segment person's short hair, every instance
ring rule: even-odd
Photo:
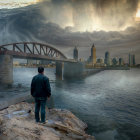
[[[42,67],[38,67],[38,72],[40,73],[44,72],[44,68]]]

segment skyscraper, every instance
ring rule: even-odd
[[[134,66],[136,64],[135,59],[135,55],[133,54],[134,55],[130,54],[129,55],[129,66]]]
[[[91,60],[92,64],[96,64],[96,49],[93,43],[91,50]]]
[[[78,49],[75,47],[73,51],[73,58],[76,60],[78,60]]]
[[[132,57],[130,53],[129,56],[129,66],[132,66]]]
[[[110,54],[111,53],[107,52],[105,54],[105,61],[104,61],[107,66],[111,65],[110,64]]]
[[[124,63],[123,58],[119,58],[119,64],[121,67]]]
[[[134,54],[132,55],[133,59],[133,65],[136,65],[135,59],[135,55]]]

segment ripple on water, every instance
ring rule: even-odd
[[[74,113],[83,120],[87,122],[89,127],[88,132],[95,135],[97,140],[126,140],[140,138],[140,79],[140,70],[136,69],[132,69],[127,71],[103,71],[95,75],[90,76],[84,79],[68,81],[62,81],[56,80],[55,75],[55,69],[45,69],[45,73],[49,78],[51,82],[52,92],[54,98],[55,106],[58,107],[70,109]],[[23,87],[22,92],[26,87],[29,91],[32,77],[37,73],[37,68],[14,68],[14,82],[15,86],[20,83]]]

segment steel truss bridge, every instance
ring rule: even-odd
[[[27,59],[31,59],[38,60],[36,59],[43,60],[57,61],[64,62],[70,62],[75,63],[76,61],[71,59],[67,59],[67,57],[60,51],[51,45],[45,44],[34,42],[17,42],[19,43],[14,43],[2,45],[0,47],[0,55],[10,55],[14,57],[15,58]]]

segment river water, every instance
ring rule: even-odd
[[[133,69],[125,71],[126,70],[111,70],[103,71],[94,75],[87,77],[83,79],[65,80],[57,80],[55,76],[55,69],[50,68],[46,68],[45,73],[50,79],[53,97],[55,107],[60,108],[64,108],[68,109],[88,124],[88,128],[87,132],[95,136],[97,140],[140,140],[140,69]],[[14,68],[14,87],[21,83],[22,87],[18,90],[29,91],[30,87],[31,80],[34,75],[38,73],[36,68]]]

